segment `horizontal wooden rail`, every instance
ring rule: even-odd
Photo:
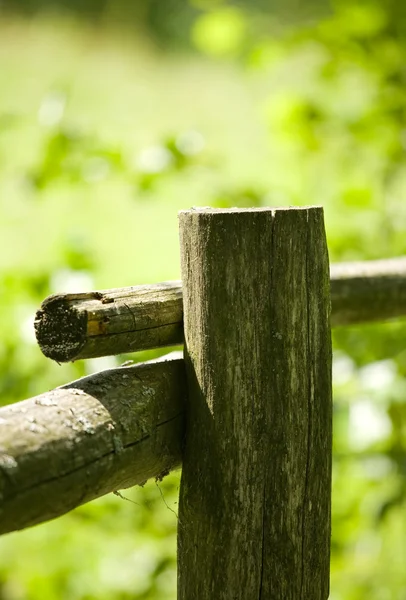
[[[164,361],[154,361],[138,365],[107,370],[78,380],[36,397],[0,409],[0,534],[21,529],[59,516],[86,502],[110,492],[142,483],[152,477],[160,477],[181,464],[184,429],[185,379],[183,357]]]
[[[158,284],[129,287],[87,293],[52,295],[45,300],[36,315],[35,328],[38,343],[44,355],[58,362],[66,362],[86,358],[96,357],[180,344],[183,339],[183,319],[182,290],[180,282],[166,282]]]
[[[341,263],[331,264],[330,269],[330,278],[332,311],[331,322],[333,327],[380,321],[406,316],[406,257],[371,261]]]
[[[60,362],[117,354],[183,343],[183,317],[182,286],[180,280],[158,284],[132,287],[80,294],[53,295],[45,300],[36,315],[35,326],[38,343],[45,356]],[[406,315],[406,257],[386,260],[335,264],[331,265],[330,276],[332,311],[331,323],[333,327],[372,321],[380,321]]]

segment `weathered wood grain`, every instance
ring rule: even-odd
[[[185,446],[180,494],[178,540],[178,600],[327,600],[329,593],[329,569],[331,470],[331,361],[329,277],[328,257],[321,207],[283,210],[193,210],[180,213],[182,278],[184,285],[185,356],[189,394]]]
[[[183,320],[182,285],[180,281],[78,294],[64,294],[51,296],[44,301],[36,317],[35,326],[38,343],[45,356],[60,362],[131,352],[183,343]],[[336,264],[331,264],[331,291],[332,313],[331,323],[333,327],[342,326],[372,321],[381,321],[406,315],[406,257],[387,260]]]
[[[157,477],[180,465],[184,424],[185,380],[183,359],[179,358],[108,370],[78,380],[39,396],[0,409],[0,533],[21,529],[59,516],[84,503],[112,491],[142,483],[152,477]]]

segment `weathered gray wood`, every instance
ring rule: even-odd
[[[48,357],[59,362],[64,362],[86,358],[110,355],[178,344],[183,340],[182,313],[182,293],[179,282],[166,282],[158,284],[115,289],[79,294],[65,294],[50,296],[43,303],[35,318],[35,329],[38,342],[43,353]]]
[[[382,260],[331,264],[331,271],[332,327],[384,320],[406,315],[406,257]]]
[[[180,213],[181,258],[184,289],[185,353],[189,395],[185,446],[180,495],[178,541],[178,600],[326,600],[329,593],[330,492],[331,472],[331,364],[329,270],[322,209],[317,207],[285,210],[193,210]]]
[[[185,380],[183,359],[179,358],[108,370],[83,378],[44,394],[0,409],[0,533],[21,529],[59,516],[84,503],[112,491],[142,483],[152,477],[157,477],[180,465],[184,423]]]
[[[48,357],[61,362],[116,354],[183,343],[183,325],[182,286],[180,281],[126,288],[79,294],[62,294],[46,298],[37,314],[35,324],[37,339],[43,353]],[[331,265],[332,327],[372,321],[380,321],[406,315],[406,257],[388,260],[335,264]]]

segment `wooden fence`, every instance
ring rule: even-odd
[[[80,294],[53,295],[44,301],[34,321],[38,342],[45,355],[60,362],[184,343],[184,353],[173,353],[164,359],[102,371],[20,403],[0,408],[0,534],[23,528],[57,517],[101,495],[157,478],[182,465],[178,533],[178,599],[326,600],[329,593],[329,564],[332,442],[331,355],[330,327],[406,315],[406,259],[332,265],[330,271],[321,207],[280,209],[195,209],[180,213],[182,281]]]

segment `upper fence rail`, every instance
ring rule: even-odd
[[[35,326],[37,341],[44,355],[59,362],[65,362],[175,345],[183,343],[183,301],[182,284],[179,280],[156,284],[121,288],[78,294],[64,294],[52,295],[45,300],[36,315]],[[331,325],[335,327],[375,321],[381,321],[406,315],[406,257],[383,260],[332,264],[330,268],[330,281],[332,310]]]

